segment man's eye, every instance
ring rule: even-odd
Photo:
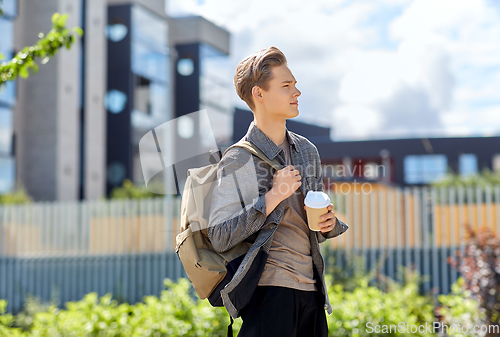
[[[288,87],[288,85],[283,86],[286,87]]]

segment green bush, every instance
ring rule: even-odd
[[[432,186],[439,187],[483,187],[495,185],[500,185],[500,172],[493,172],[486,168],[479,174],[475,174],[467,176],[462,176],[453,172],[449,172],[441,179],[433,183],[432,182]]]
[[[5,314],[5,310],[7,306],[7,302],[4,300],[0,300],[0,336],[7,336],[18,337],[27,336],[27,334],[23,332],[20,328],[13,327],[14,320],[13,316],[9,314]]]
[[[32,200],[23,187],[10,193],[2,194],[0,194],[0,204],[21,204],[30,203]]]
[[[45,312],[49,310],[52,306],[56,306],[60,303],[58,297],[58,292],[54,289],[49,302],[45,303],[39,298],[28,294],[26,298],[24,306],[22,311],[15,316],[14,325],[26,331],[31,330],[33,323],[35,315],[40,312]]]
[[[143,336],[202,336],[211,337],[226,336],[229,317],[224,307],[213,308],[206,300],[194,299],[191,295],[191,286],[189,280],[181,278],[177,283],[165,279],[166,290],[162,291],[160,297],[146,296],[142,302],[133,305],[113,300],[109,294],[98,298],[96,293],[89,293],[80,301],[66,303],[66,309],[59,309],[54,305],[45,306],[40,313],[41,306],[37,305],[38,310],[32,310],[33,320],[27,332],[16,326],[16,317],[4,314],[6,302],[0,300],[0,336],[48,337],[69,336],[81,337],[88,336],[138,337]],[[404,334],[399,323],[409,324],[407,328],[430,325],[435,321],[433,300],[431,296],[418,295],[418,278],[413,274],[408,277],[406,285],[401,286],[394,282],[390,283],[388,292],[384,292],[377,288],[368,285],[368,278],[358,280],[357,287],[352,291],[345,291],[342,285],[332,283],[333,279],[331,275],[326,275],[327,287],[333,311],[332,315],[327,315],[330,337],[427,336],[438,336],[432,333],[412,333],[408,330]],[[480,322],[479,305],[458,283],[453,286],[453,292],[448,295],[440,296],[441,306],[437,311],[445,324]],[[392,325],[400,329],[394,333],[375,332],[375,326],[383,327]],[[242,323],[239,317],[233,325],[234,336],[238,333]]]
[[[473,326],[478,325],[485,324],[485,317],[484,310],[480,309],[480,305],[478,301],[473,298],[471,291],[465,289],[465,281],[461,276],[456,283],[452,285],[452,290],[451,294],[439,296],[439,301],[442,305],[437,309],[437,313],[441,316],[441,321],[450,328],[453,326],[466,326],[469,333],[461,334],[462,337],[472,337],[476,336],[473,332]]]
[[[206,301],[194,300],[190,293],[191,286],[189,280],[180,278],[178,284],[166,279],[165,284],[167,289],[162,292],[160,297],[150,296],[144,297],[143,302],[132,305],[125,303],[120,304],[108,294],[99,298],[96,293],[89,293],[80,301],[66,303],[66,309],[59,309],[54,305],[50,305],[46,311],[36,312],[29,332],[24,333],[18,328],[13,328],[14,318],[10,315],[0,316],[0,329],[4,328],[9,333],[0,331],[0,336],[15,336],[9,332],[18,332],[20,336],[52,337],[65,336],[111,336],[115,337],[168,336],[202,336],[219,337],[226,336],[229,317],[225,309],[221,307],[214,308]],[[236,334],[241,325],[241,319],[237,319],[233,325],[233,330]]]
[[[164,197],[164,195],[150,192],[145,186],[138,186],[133,184],[133,182],[128,179],[124,179],[123,183],[121,187],[116,187],[111,191],[110,195],[111,199],[139,199],[160,197]]]
[[[433,334],[423,333],[410,333],[411,326],[431,325],[434,320],[432,297],[419,295],[417,278],[415,276],[409,279],[405,286],[400,286],[396,283],[392,283],[387,293],[377,288],[368,285],[368,278],[360,280],[357,286],[352,292],[344,291],[343,286],[338,284],[332,284],[332,279],[330,275],[325,275],[329,296],[333,311],[332,315],[326,315],[329,328],[329,337],[336,337],[353,336],[360,337],[369,336],[373,337],[380,336],[433,336]],[[395,333],[382,332],[385,326],[390,327],[391,325],[396,326]],[[410,326],[398,327],[401,322]],[[380,328],[380,334],[375,331],[376,325]]]

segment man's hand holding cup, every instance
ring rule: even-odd
[[[330,203],[328,207],[327,206],[328,212],[328,213],[321,215],[320,218],[321,222],[318,225],[319,228],[321,228],[321,232],[324,233],[328,232],[334,228],[336,223],[336,216],[334,211],[333,210],[333,204]],[[306,206],[304,206],[304,209],[306,209]]]
[[[331,231],[335,227],[336,219],[335,212],[333,212],[333,207],[327,194],[323,192],[319,191],[309,191],[306,196],[304,203],[305,203],[304,209],[306,210],[307,214],[308,224],[310,229],[316,231],[320,231],[324,233]]]

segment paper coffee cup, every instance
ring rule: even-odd
[[[307,215],[308,225],[310,229],[315,231],[319,231],[322,229],[318,226],[321,221],[320,217],[328,212],[328,207],[330,204],[330,200],[329,196],[325,193],[320,191],[309,191],[304,199],[304,203],[306,207],[306,211]]]

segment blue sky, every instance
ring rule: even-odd
[[[297,79],[302,95],[299,99],[299,119],[331,127],[333,140],[354,140],[411,137],[485,136],[500,135],[500,1],[488,0],[343,0],[262,0],[242,1],[220,0],[167,0],[166,12],[173,16],[193,14],[203,16],[231,32],[231,66],[234,70],[239,61],[251,53],[273,45],[281,49],[287,57],[289,66]],[[236,106],[247,107],[234,93],[233,101]]]

